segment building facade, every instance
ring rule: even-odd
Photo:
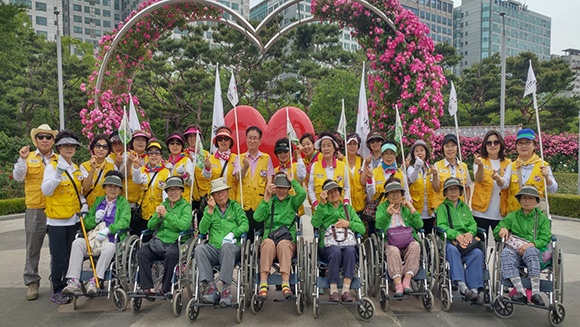
[[[453,44],[453,0],[400,0],[400,4],[405,8],[412,11],[419,19],[422,22],[428,26],[430,31],[429,35],[435,43],[447,43],[451,45]]]
[[[458,67],[461,71],[501,50],[503,23],[500,13],[505,13],[506,49],[506,57],[515,56],[523,52],[533,52],[541,60],[550,60],[551,28],[551,18],[536,12],[529,10],[528,6],[514,0],[462,0],[462,5],[456,8],[454,14],[454,45],[459,55],[464,56]]]
[[[570,97],[576,96],[580,96],[580,49],[563,49],[564,55],[561,56],[553,55],[553,57],[562,59],[565,62],[569,64],[570,68],[575,74],[575,79],[572,85],[572,90],[564,92],[563,96]]]

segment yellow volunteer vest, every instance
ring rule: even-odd
[[[448,178],[453,176],[451,170],[445,164],[445,158],[435,163],[435,167],[437,168],[439,176],[440,191],[438,192],[433,191],[432,202],[432,209],[436,208],[443,202],[445,198],[443,194],[443,189],[444,181]],[[467,176],[468,170],[466,164],[462,162],[459,168],[456,172],[455,177],[459,179],[464,186],[467,181]],[[464,197],[465,196],[461,196],[460,199],[465,202]]]
[[[351,194],[350,193],[351,199],[350,198],[351,204],[356,212],[359,212],[363,210],[366,203],[365,200],[366,199],[365,186],[361,185],[360,180],[360,176],[362,168],[362,158],[358,156],[356,157],[354,173],[352,171],[349,166],[349,179]]]
[[[520,176],[520,169],[515,167],[517,163],[513,162],[511,168],[512,168],[512,172],[510,180],[510,185],[508,188],[507,203],[507,207],[506,212],[508,213],[517,210],[521,208],[520,204],[514,196],[519,192],[521,185]],[[535,163],[532,172],[527,181],[522,185],[529,186],[534,186],[538,191],[540,198],[544,198],[544,191],[545,193],[544,184],[544,179],[541,173],[541,160],[540,162]],[[550,165],[546,162],[544,162],[545,167]]]
[[[131,203],[135,204],[140,203],[143,195],[143,190],[140,185],[134,183],[132,177],[132,165],[129,165],[127,176],[126,178],[127,182],[127,200]],[[146,155],[145,157],[141,159],[141,165],[143,166],[148,163],[148,159]],[[137,155],[134,151],[131,150],[130,153]],[[122,195],[125,196],[125,191],[124,189]]]
[[[77,165],[73,163],[75,170],[71,175],[73,181],[68,177],[66,173],[62,173],[62,181],[56,188],[51,196],[46,196],[46,207],[45,212],[47,217],[53,219],[68,219],[75,215],[81,208],[78,195],[73,185],[73,182],[79,192],[82,192],[81,182],[83,177]],[[56,171],[58,160],[54,160],[50,163]]]
[[[425,177],[424,179],[423,174],[419,173],[415,182],[409,185],[409,190],[413,205],[416,210],[421,213],[425,204],[425,192],[426,190],[427,197],[428,213],[432,215],[432,192],[433,194],[432,185],[432,176],[431,172],[427,168]]]
[[[210,180],[204,177],[202,173],[203,168],[200,168],[195,165],[196,164],[194,160],[191,161],[194,163],[194,172],[195,178],[193,188],[193,200],[199,201],[202,196],[206,196],[209,193],[211,184]],[[205,159],[209,156],[208,151],[203,150]],[[203,162],[202,165],[203,167]]]
[[[224,172],[222,173],[223,165],[218,158],[216,158],[214,154],[209,157],[212,168],[212,176],[210,180],[218,179],[221,176],[226,178],[227,183],[230,187],[228,195],[230,199],[236,201],[238,192],[238,181],[233,178],[232,173],[233,175],[234,164],[237,159],[237,155],[232,153],[230,157]]]
[[[472,200],[472,209],[481,212],[487,211],[491,197],[491,193],[493,188],[494,182],[491,177],[493,173],[492,169],[491,160],[488,158],[481,158],[483,165],[484,177],[482,182],[475,182]],[[504,161],[500,161],[500,169],[499,174],[503,177],[505,173],[506,168],[511,164],[511,160],[507,159],[502,160]],[[505,196],[505,192],[500,192],[500,203],[502,203]]]
[[[96,171],[93,175],[92,187],[86,190],[83,189],[83,192],[88,205],[90,207],[95,203],[96,197],[105,195],[104,187],[103,189],[102,184],[104,182],[106,173],[111,170],[114,170],[114,164],[105,160],[101,169]],[[90,161],[86,161],[81,164],[87,171],[91,171],[92,169]],[[102,172],[99,178],[99,172],[102,171]]]
[[[176,163],[174,165],[171,176],[177,176],[182,177],[182,175],[177,173],[177,171],[181,166],[185,172],[191,175],[191,172],[187,171],[187,161],[188,157],[184,156]],[[187,201],[189,201],[191,192],[191,186],[189,186],[186,182],[184,185],[184,191],[182,195],[183,198]]]
[[[313,163],[312,168],[310,168],[314,170],[313,176],[314,180],[314,190],[318,201],[320,201],[320,196],[319,196],[322,191],[322,186],[324,182],[328,179],[325,168],[322,167],[322,159],[318,159],[320,160]],[[334,171],[334,175],[333,179],[337,182],[340,187],[344,187],[345,176],[344,172],[345,168],[345,163],[339,160],[335,160],[336,164]],[[342,193],[341,199],[345,198],[344,197],[344,193]]]
[[[373,197],[373,201],[377,201],[381,194],[385,192],[385,184],[387,180],[382,165],[380,165],[373,170],[373,176],[375,184],[375,189],[376,191]],[[398,178],[401,182],[401,184],[404,188],[404,183],[402,169],[398,168],[394,175],[394,178]],[[386,199],[386,194],[381,201],[382,204]]]
[[[153,176],[154,172],[145,173],[145,171],[145,167],[141,167],[141,173],[144,173],[147,175],[147,180],[145,184],[140,184],[140,190],[143,195],[142,208],[142,216],[144,220],[149,220],[155,212],[156,207],[162,203],[163,199],[163,191],[165,187],[165,180],[170,176],[170,171],[166,168],[161,169],[156,175],[154,180],[147,191],[147,187]]]
[[[45,166],[42,160],[42,155],[34,151],[29,154],[26,160],[27,170],[24,181],[25,201],[27,209],[42,209],[46,207],[46,199],[41,190],[41,186],[43,178]],[[50,161],[54,160],[55,155],[52,156],[46,159]]]
[[[243,209],[246,211],[251,209],[255,211],[258,205],[263,198],[267,182],[268,164],[270,160],[270,156],[263,152],[259,158],[258,157],[253,177],[250,168],[249,168],[242,180],[243,192]],[[240,158],[240,163],[244,160],[248,153],[243,153]],[[237,199],[238,203],[241,203],[240,194],[237,194]]]

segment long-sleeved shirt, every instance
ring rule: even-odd
[[[334,207],[332,203],[328,202],[324,204],[319,204],[311,219],[311,224],[316,229],[321,228],[325,230],[330,226],[337,223],[339,219],[346,219],[345,206],[348,212],[350,224],[349,228],[355,233],[364,234],[366,229],[363,223],[350,204],[339,203],[338,207]],[[324,237],[320,237],[319,247],[324,247]]]
[[[419,229],[423,227],[423,221],[419,212],[417,210],[412,215],[409,208],[405,206],[401,206],[400,211],[400,215],[403,221],[404,226],[408,226],[413,228],[413,234],[414,238],[418,240],[415,230]],[[376,212],[376,226],[377,230],[385,230],[391,227],[398,227],[396,226],[392,226],[392,215],[387,212],[387,210],[390,204],[387,200],[378,206]]]
[[[167,212],[163,218],[160,218],[156,211],[149,220],[147,226],[149,230],[153,230],[157,229],[156,236],[165,243],[170,244],[176,242],[179,236],[179,233],[190,229],[192,222],[192,208],[190,203],[181,197],[172,207],[170,206],[169,199],[164,200],[161,204],[166,208]],[[158,228],[158,226],[161,221],[161,224]]]
[[[217,204],[215,205],[212,215],[208,211],[208,207],[205,208],[204,213],[199,225],[199,232],[202,234],[209,234],[209,243],[217,249],[220,249],[224,238],[228,233],[232,232],[238,241],[238,244],[241,244],[239,239],[241,235],[248,232],[249,228],[249,223],[244,211],[240,204],[233,200],[229,199],[227,205],[226,209],[223,213]]]
[[[475,236],[477,232],[477,224],[475,221],[470,209],[463,201],[459,200],[456,207],[450,200],[446,198],[436,211],[436,225],[445,230],[448,240],[455,240],[460,235],[468,232]],[[453,228],[449,225],[448,210],[450,215]]]
[[[551,240],[551,228],[549,219],[546,216],[539,208],[534,208],[529,214],[524,214],[522,209],[510,212],[505,218],[501,220],[494,230],[494,237],[498,240],[500,228],[505,228],[513,234],[534,243],[536,248],[541,249],[545,247]],[[537,230],[535,233],[534,231],[536,224],[536,218],[537,220]]]

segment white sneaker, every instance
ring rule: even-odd
[[[93,282],[92,280],[88,282],[86,289],[86,295],[95,295],[97,293],[97,289],[94,280]]]
[[[73,294],[77,293],[81,291],[80,287],[80,283],[78,279],[74,278],[72,278],[67,281],[67,285],[62,291],[63,294]]]

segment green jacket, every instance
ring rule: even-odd
[[[444,229],[447,234],[448,240],[455,240],[460,235],[469,232],[475,237],[477,233],[477,225],[472,214],[470,209],[463,201],[459,200],[456,208],[450,200],[446,198],[436,211],[436,225],[439,227]],[[448,207],[453,226],[453,230],[450,226],[448,220],[447,208]]]
[[[110,233],[114,235],[117,231],[121,230],[128,229],[130,224],[131,218],[130,205],[126,198],[122,196],[118,196],[116,201],[116,205],[115,218],[114,222],[108,226]],[[96,198],[94,203],[90,208],[88,213],[83,220],[86,230],[91,230],[95,228],[97,224],[95,220],[95,216],[98,206],[105,200],[105,196],[100,196]],[[119,235],[122,241],[126,236],[126,234]]]
[[[416,211],[412,215],[409,208],[405,206],[401,206],[401,216],[403,219],[405,226],[413,227],[413,235],[416,240],[419,241],[418,237],[415,230],[419,229],[423,227],[423,221],[421,217],[420,212]],[[387,200],[378,206],[376,212],[376,229],[386,231],[390,227],[392,215],[388,214],[387,210],[390,204]]]
[[[340,219],[346,219],[344,207],[346,206],[350,219],[350,228],[354,233],[365,234],[366,229],[363,223],[351,205],[340,203],[336,209],[329,201],[325,204],[319,204],[311,220],[312,226],[316,229],[322,229],[324,231],[330,226],[336,223]],[[324,237],[322,236],[319,241],[319,247],[324,248]]]
[[[165,207],[167,211],[166,215],[161,219],[158,215],[156,211],[148,222],[148,229],[154,231],[158,226],[161,220],[161,225],[157,231],[157,237],[165,243],[170,244],[175,243],[179,237],[179,233],[190,229],[192,222],[192,208],[190,203],[181,197],[171,209],[169,202],[169,199],[165,199],[161,204]]]
[[[234,236],[237,240],[238,245],[241,244],[240,239],[241,235],[249,231],[249,223],[244,211],[240,204],[233,200],[229,199],[223,219],[221,213],[217,205],[215,206],[212,214],[208,214],[208,208],[206,207],[201,221],[199,225],[199,232],[202,234],[209,234],[209,244],[213,245],[216,249],[221,249],[222,243],[224,238],[228,233],[233,232]]]
[[[296,242],[296,227],[294,221],[298,210],[303,203],[306,197],[306,191],[301,187],[299,182],[295,180],[290,181],[297,195],[289,195],[281,202],[276,195],[273,195],[268,202],[262,200],[259,204],[254,214],[254,219],[258,222],[264,222],[264,238],[268,237],[270,231],[275,230],[282,226],[287,226],[292,235],[293,241]],[[272,206],[274,206],[273,224],[271,226],[272,216]]]
[[[547,246],[547,245],[551,240],[551,228],[549,219],[546,216],[540,209],[534,208],[530,213],[526,215],[523,213],[523,209],[520,208],[507,214],[505,218],[502,219],[493,231],[496,239],[499,239],[499,232],[501,228],[505,228],[510,232],[529,241],[534,243],[536,248],[541,249]],[[538,228],[536,237],[534,237],[534,229],[536,218]]]

